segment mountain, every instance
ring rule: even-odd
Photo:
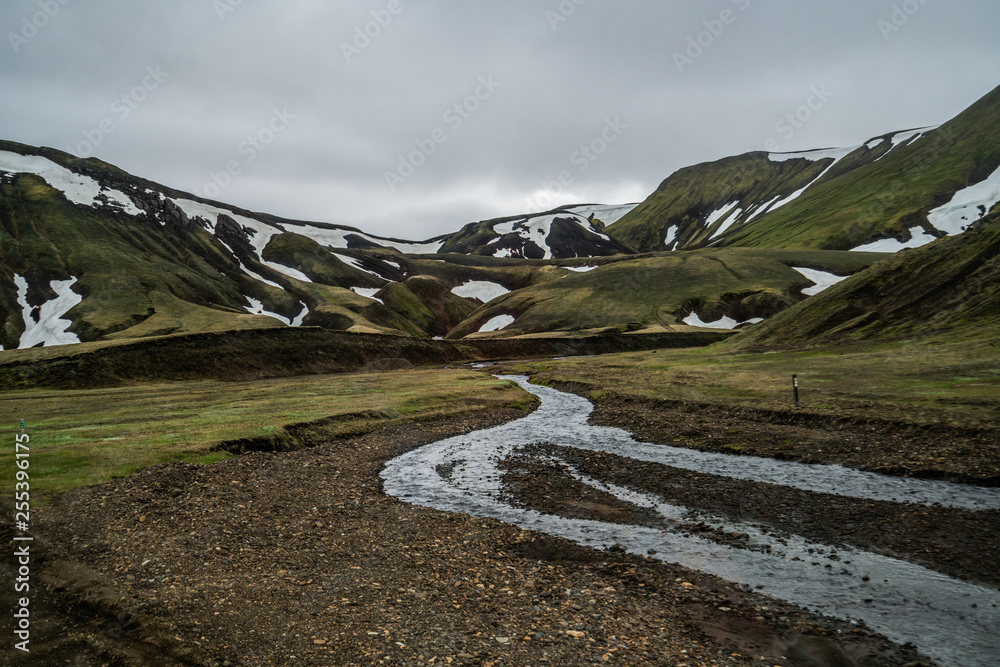
[[[1000,196],[1000,88],[996,89],[951,121],[937,128],[924,128],[882,135],[855,147],[791,153],[754,152],[681,169],[662,182],[656,192],[607,230],[610,235],[641,251],[674,250],[726,246],[789,248],[894,250],[926,243],[942,236],[956,233],[984,215]]]
[[[615,222],[632,209],[635,205],[617,206],[580,205],[560,208],[543,213],[514,216],[467,224],[458,232],[446,237],[439,252],[537,259],[607,256],[624,253],[634,253],[634,249],[603,233],[605,225]]]
[[[871,264],[879,255],[831,255],[761,250],[748,260],[739,250],[719,249],[704,257],[624,254],[631,250],[603,232],[605,220],[613,222],[632,208],[581,205],[468,225],[457,233],[420,243],[377,237],[346,226],[288,220],[213,202],[133,176],[98,160],[81,160],[57,151],[2,142],[0,152],[0,344],[7,349],[77,342],[142,338],[173,334],[291,326],[316,326],[336,330],[429,338],[647,328],[707,322],[720,329],[772,314],[805,297],[812,280],[789,266],[846,275]],[[674,295],[654,309],[648,299],[668,293]]]
[[[188,333],[308,326],[351,332],[427,338],[576,336],[614,332],[672,332],[689,328],[748,329],[741,341],[782,334],[776,327],[805,303],[825,303],[840,290],[817,293],[862,270],[879,271],[886,254],[978,227],[1000,196],[1000,91],[996,89],[945,126],[885,134],[855,148],[786,154],[756,152],[682,169],[670,177],[643,203],[617,206],[582,204],[471,223],[455,232],[419,242],[379,237],[345,225],[289,220],[212,201],[133,176],[98,159],[81,159],[56,150],[0,141],[0,347],[8,349],[91,341],[112,341]]]

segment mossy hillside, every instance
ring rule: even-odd
[[[888,151],[889,142],[884,141],[871,149],[863,146],[839,162],[833,169],[794,201],[741,225],[730,227],[721,237],[721,245],[780,248],[848,249],[884,237],[909,238],[908,228],[919,225],[930,231],[926,213],[950,200],[955,191],[982,180],[1000,165],[1000,88],[996,88],[957,117],[910,144]],[[681,225],[681,247],[698,247],[713,230],[698,227],[698,217],[738,199],[744,206],[769,200],[774,194],[788,195],[807,183],[829,164],[829,159],[814,162],[798,159],[772,164],[763,153],[752,153],[684,169],[671,176],[642,204],[607,230],[642,250],[660,249],[664,230],[673,224]]]
[[[954,119],[909,145],[894,150],[883,159],[820,184],[786,206],[726,235],[725,244],[776,247],[815,247],[845,249],[859,245],[878,237],[908,238],[908,227],[925,225],[929,210],[948,202],[956,191],[982,180],[1000,166],[1000,91],[999,87]]]
[[[39,303],[55,296],[49,287],[49,280],[79,278],[73,289],[83,296],[83,302],[70,311],[74,330],[86,341],[123,331],[160,313],[177,309],[177,301],[219,311],[219,319],[231,319],[227,315],[241,312],[244,301],[237,284],[225,275],[236,268],[219,243],[200,228],[180,230],[133,220],[122,214],[100,212],[72,204],[37,176],[25,175],[17,177],[12,184],[0,186],[0,250],[9,269],[27,277],[30,286],[28,303]],[[8,278],[1,280],[5,348],[14,346],[23,329],[14,282]]]
[[[413,327],[388,313],[373,313],[374,323],[363,315],[374,302],[347,290],[297,281],[251,259],[244,260],[249,268],[287,288],[283,290],[248,277],[226,247],[199,225],[163,226],[107,210],[97,210],[71,204],[62,194],[34,175],[23,175],[0,187],[0,253],[9,269],[26,277],[30,285],[28,302],[36,304],[55,297],[48,282],[77,277],[73,289],[84,299],[66,315],[75,322],[71,328],[83,341],[154,336],[176,333],[283,326],[277,319],[247,313],[247,295],[261,301],[266,309],[292,319],[302,310],[301,301],[310,308],[311,323],[337,329],[355,327],[388,333],[413,332]],[[282,234],[273,243],[276,260],[301,265],[316,277],[337,284],[380,287],[385,282],[338,260],[312,241],[296,234]],[[0,280],[0,344],[9,349],[15,347],[24,329],[13,280]]]
[[[503,330],[502,336],[560,330],[568,331],[606,327],[626,327],[673,326],[694,309],[708,322],[728,314],[739,321],[772,315],[803,298],[800,289],[812,284],[790,266],[803,266],[845,275],[858,271],[881,258],[879,254],[814,251],[780,251],[734,248],[660,254],[608,263],[593,271],[581,273],[562,270],[562,276],[506,295],[477,310],[447,337],[456,338],[475,332],[488,320],[499,315],[513,315],[516,322]]]
[[[654,193],[620,220],[607,228],[608,233],[643,252],[662,250],[666,231],[670,226],[678,226],[676,249],[697,247],[706,243],[720,223],[707,228],[702,222],[713,212],[734,201],[764,203],[790,194],[810,183],[831,163],[830,159],[813,162],[806,160],[770,161],[765,152],[755,152],[680,169],[663,181]]]
[[[387,308],[409,323],[423,335],[432,328],[435,318],[435,314],[427,304],[402,283],[392,283],[381,289],[377,296],[385,303]]]
[[[397,313],[400,317],[418,327],[424,335],[443,336],[469,316],[477,308],[470,300],[454,295],[447,284],[434,276],[419,275],[410,277],[403,283],[393,282],[381,290],[377,295],[389,309]]]
[[[514,290],[529,286],[537,281],[537,273],[546,266],[549,262],[530,260],[515,260],[486,257],[451,254],[432,259],[428,255],[409,259],[407,266],[411,274],[432,276],[450,287],[455,287],[472,280],[495,282],[510,290]]]
[[[260,254],[263,259],[299,270],[315,282],[332,286],[348,288],[353,287],[380,288],[386,282],[339,259],[314,240],[298,234],[286,232],[274,236]],[[380,271],[392,273],[392,267],[378,260],[361,255],[364,261],[378,261]],[[349,250],[344,254],[352,254]]]
[[[485,246],[497,236],[493,229],[493,225],[517,220],[521,217],[507,217],[467,224],[447,239],[439,252],[444,253],[471,254],[475,250]]]
[[[999,205],[978,228],[894,255],[726,342],[726,349],[764,350],[941,335],[964,339],[980,339],[993,346],[1000,338],[1000,239],[1000,209]]]

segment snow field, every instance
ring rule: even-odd
[[[485,304],[492,300],[510,292],[511,291],[497,283],[488,281],[468,281],[462,285],[452,288],[451,292],[460,297],[477,299]]]

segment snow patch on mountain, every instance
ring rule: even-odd
[[[722,234],[738,220],[743,210],[742,208],[736,208],[735,211],[730,212],[728,211],[724,214],[722,223],[719,227],[710,237],[710,239],[714,239]],[[737,201],[734,205],[739,203]]]
[[[291,320],[288,318],[274,312],[266,311],[263,304],[259,301],[247,295],[243,296],[252,305],[244,308],[252,314],[259,315],[265,315],[279,320],[287,325],[291,325]]]
[[[936,237],[926,232],[922,227],[916,226],[909,228],[911,237],[908,241],[902,242],[894,238],[881,239],[877,241],[855,247],[850,251],[871,252],[896,253],[907,248],[914,248],[922,246],[936,240]]]
[[[873,140],[866,145],[870,148],[874,148],[883,143],[887,139],[891,142],[891,146],[885,153],[874,161],[879,161],[885,157],[896,148],[908,146],[914,143],[930,132],[941,126],[929,126],[927,127],[897,132],[888,137],[884,137]]]
[[[502,330],[515,322],[515,318],[509,315],[501,315],[488,320],[479,330],[479,332],[489,332]]]
[[[72,291],[71,287],[78,279],[62,280],[54,280],[49,283],[51,288],[58,295],[37,308],[37,320],[33,315],[34,308],[26,301],[29,285],[25,277],[15,274],[14,281],[17,288],[17,301],[21,307],[25,330],[20,337],[18,348],[23,349],[34,347],[40,343],[44,346],[74,344],[81,342],[77,335],[67,330],[73,321],[63,318],[71,308],[82,302],[83,296]]]
[[[302,309],[298,315],[291,322],[290,326],[294,327],[298,327],[302,326],[304,319],[308,315],[310,311],[308,307],[305,303],[300,302],[302,306]]]
[[[500,234],[511,234],[516,232],[520,237],[533,243],[544,251],[544,259],[552,259],[552,251],[546,242],[551,230],[551,225],[556,216],[552,215],[544,215],[510,223],[502,223],[494,227],[494,231]]]
[[[281,285],[262,276],[248,268],[239,258],[230,246],[224,241],[216,236],[216,239],[225,247],[226,247],[237,261],[241,270],[251,277],[259,281],[277,288],[284,290],[285,289]]]
[[[745,212],[753,211],[741,224],[746,224],[758,216],[772,212],[798,198],[819,181],[842,159],[860,148],[856,146],[848,148],[825,149],[787,153],[768,153],[768,159],[773,162],[784,162],[794,159],[803,159],[815,162],[820,160],[831,159],[832,161],[823,171],[803,187],[782,199],[780,195],[767,202],[738,208],[740,201],[731,202],[712,212],[706,220],[706,227],[710,227],[721,219],[723,223],[709,238],[714,239],[732,227]],[[869,144],[878,145],[882,140],[872,140]]]
[[[709,214],[706,220],[706,225],[711,226],[727,215],[739,204],[739,199],[723,206]]]
[[[920,137],[924,133],[921,129],[916,130],[901,132],[895,134],[891,137],[892,147],[894,148],[901,145],[909,143],[913,140]]]
[[[805,153],[772,153],[768,155],[772,162],[781,162],[792,159],[791,157],[784,157],[775,160],[775,156],[784,156],[788,155],[814,161],[826,158],[834,158],[832,162],[815,178],[807,183],[804,188],[797,190],[769,208],[768,213],[774,212],[786,204],[794,201],[826,175],[841,159],[858,149],[854,148],[844,148],[819,151],[809,151]],[[819,157],[809,157],[809,155],[823,154]]]
[[[565,209],[579,215],[587,220],[592,215],[606,225],[611,225],[619,220],[639,205],[639,203],[616,205],[584,205],[569,207]]]
[[[780,199],[780,195],[768,201],[758,205],[746,219],[743,224],[748,223],[755,218],[769,211],[774,204]]]
[[[240,268],[251,277],[259,281],[274,287],[284,290],[284,287],[279,284],[264,277],[251,270],[247,267],[240,261]]]
[[[676,240],[677,234],[679,227],[678,225],[672,225],[667,229],[663,244],[667,250],[672,250]]]
[[[349,256],[338,253],[331,253],[341,261],[359,270],[374,276],[383,280],[385,280],[381,275],[364,267],[359,260]]]
[[[61,191],[70,202],[90,207],[106,205],[132,216],[137,216],[143,213],[128,195],[117,190],[104,187],[91,177],[76,173],[42,156],[26,155],[0,150],[0,170],[12,173],[30,173],[39,176],[50,186]],[[107,204],[98,199],[102,194],[107,200]]]
[[[510,221],[512,222],[498,223],[493,226],[493,231],[501,236],[514,233],[515,226],[519,223],[516,221]]]
[[[838,276],[834,274],[809,268],[799,267],[790,267],[794,270],[800,273],[806,278],[814,283],[813,287],[806,288],[802,290],[803,294],[811,296],[815,295],[836,284],[846,279],[848,276]]]
[[[250,231],[250,242],[259,261],[271,267],[271,263],[264,261],[262,257],[263,250],[274,236],[280,234],[283,230],[275,226],[234,212],[234,211],[187,199],[178,198],[169,199],[191,219],[199,218],[207,222],[210,230],[214,235],[218,222],[218,215],[225,215]],[[296,276],[287,272],[295,270],[275,264],[272,268],[292,277],[302,280],[301,276],[305,275],[296,271]],[[308,282],[308,278],[303,278]]]
[[[444,244],[444,241],[435,241],[423,243],[385,239],[367,234],[353,229],[319,227],[306,224],[283,225],[284,230],[293,233],[297,233],[312,239],[321,245],[344,249],[350,246],[345,236],[352,235],[360,237],[372,243],[389,248],[393,248],[405,254],[436,254]]]
[[[937,229],[949,235],[958,234],[966,230],[968,226],[984,217],[994,205],[1000,202],[1000,167],[982,181],[958,191],[947,204],[932,210],[928,214],[928,220]]]
[[[522,257],[527,256],[524,246],[530,243],[542,250],[544,259],[554,259],[554,252],[549,243],[552,223],[557,219],[574,222],[588,233],[610,243],[612,239],[592,223],[589,218],[577,211],[585,213],[602,210],[606,207],[588,205],[567,208],[553,213],[525,217],[517,220],[492,224],[492,231],[498,235],[485,245],[491,245],[504,241],[510,246],[511,236],[515,234],[525,241],[520,248],[500,248],[492,254],[496,257]],[[617,214],[623,215],[635,205],[607,207]]]
[[[296,269],[274,262],[261,259],[260,262],[264,265],[291,278],[304,282],[309,283],[313,282],[307,275]]]
[[[201,219],[207,222],[210,230],[214,233],[216,228],[219,214],[223,214],[233,217],[233,212],[228,210],[221,209],[204,203],[182,198],[167,198],[181,210],[190,220]]]
[[[384,301],[374,296],[375,294],[379,292],[381,288],[350,287],[351,291],[361,296],[378,302],[384,305]]]
[[[741,323],[729,317],[725,316],[718,320],[712,322],[704,323],[695,312],[691,312],[687,317],[682,320],[684,324],[691,326],[724,330],[731,330],[742,324],[755,324],[763,321],[763,318],[754,318]]]
[[[583,266],[581,267],[561,267],[568,270],[581,273],[589,272],[597,269],[600,266]]]
[[[236,213],[230,210],[187,199],[170,199],[190,218],[201,218],[207,221],[214,233],[219,214],[227,215],[242,225],[252,228],[258,235],[258,254],[272,236],[285,232],[298,234],[314,240],[321,245],[336,248],[347,249],[349,245],[346,236],[355,235],[376,244],[410,254],[435,254],[444,245],[443,241],[420,243],[390,240],[366,234],[360,231],[346,228],[332,228],[320,227],[307,224],[269,224]]]
[[[860,147],[840,148],[820,149],[800,152],[780,153],[768,153],[769,160],[773,162],[782,162],[794,159],[804,159],[812,161],[817,161],[831,158],[836,162],[859,148]]]
[[[497,283],[488,281],[469,281],[451,289],[452,293],[460,297],[477,299],[485,304],[492,300],[510,292],[507,288]]]

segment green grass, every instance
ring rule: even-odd
[[[755,351],[858,342],[869,340],[897,340],[934,336],[993,345],[1000,339],[1000,262],[1000,206],[978,228],[891,256],[829,289],[782,312],[726,343],[728,348]]]
[[[607,229],[608,233],[643,252],[661,250],[667,227],[677,226],[677,249],[703,246],[719,226],[704,227],[701,221],[714,211],[731,202],[767,202],[790,194],[807,185],[821,173],[828,163],[799,160],[772,163],[764,152],[755,152],[683,168],[668,177],[645,201]]]
[[[19,419],[24,419],[31,439],[31,471],[32,499],[37,502],[74,487],[99,483],[153,464],[176,461],[211,463],[229,455],[212,449],[221,441],[281,434],[284,426],[339,415],[354,415],[323,430],[324,435],[365,432],[392,423],[452,416],[483,408],[530,404],[530,395],[511,384],[481,373],[456,370],[415,370],[381,373],[314,376],[246,382],[211,381],[162,383],[98,390],[30,390],[3,393],[0,420],[12,441]],[[14,480],[13,447],[4,447],[0,463],[0,476],[5,493]]]
[[[517,371],[530,372],[540,383],[581,382],[593,387],[592,397],[600,399],[610,392],[651,398],[780,410],[792,408],[791,374],[798,374],[803,408],[810,413],[894,420],[919,424],[943,423],[958,426],[996,426],[1000,418],[1000,347],[963,340],[928,339],[862,346],[783,352],[741,354],[724,351],[724,343],[697,350],[664,350],[516,364]]]

